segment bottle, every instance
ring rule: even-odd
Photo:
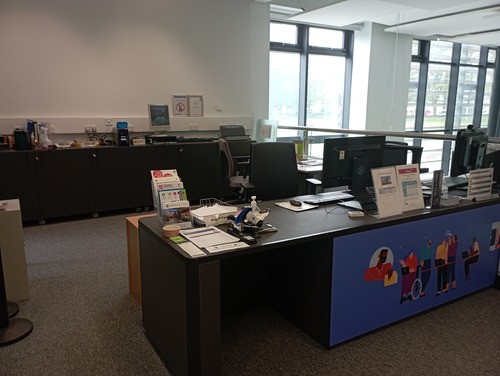
[[[259,209],[257,205],[256,198],[256,196],[251,196],[251,205],[252,211],[259,211]]]

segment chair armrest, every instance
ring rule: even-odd
[[[241,183],[241,186],[246,190],[250,190],[255,188],[255,185],[248,181],[245,181]]]

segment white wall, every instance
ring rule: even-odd
[[[131,120],[141,129],[147,125],[147,103],[171,103],[171,94],[191,94],[204,95],[204,119],[189,119],[177,122],[179,130],[188,130],[192,121],[209,128],[232,118],[246,119],[253,124],[253,117],[267,117],[268,47],[269,20],[268,6],[247,0],[142,0],[71,1],[55,0],[9,0],[0,2],[0,131],[12,130],[14,125],[23,124],[26,118],[38,120],[49,119],[56,132],[81,131],[82,125],[97,122],[97,126],[104,126],[104,119]],[[215,110],[217,105],[222,106],[222,111]]]
[[[362,129],[378,131],[404,131],[410,67],[412,40],[411,36],[386,33],[382,25],[371,23],[366,23],[361,31],[356,32],[355,37],[353,75],[353,83],[350,118],[350,129]]]

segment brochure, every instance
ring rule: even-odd
[[[400,189],[399,188],[395,166],[388,167],[376,168],[371,170],[372,177],[377,204],[378,209],[378,213],[377,217],[382,218],[402,214],[403,210],[403,197]]]
[[[420,173],[418,164],[410,164],[406,165],[401,165],[395,166],[399,187],[402,193],[403,199],[403,211],[409,211],[424,208],[424,203],[422,189],[420,179]]]
[[[493,168],[487,168],[481,169],[473,170],[469,172],[469,179],[467,195],[467,199],[474,199],[477,201],[492,198]]]

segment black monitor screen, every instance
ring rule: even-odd
[[[457,176],[465,174],[472,170],[482,168],[487,148],[488,137],[485,133],[470,126],[465,130],[460,130],[457,134],[455,143],[455,147],[452,158],[450,173],[451,176]]]
[[[353,191],[361,191],[372,185],[371,173],[371,169],[383,166],[383,154],[385,142],[385,136],[366,136],[362,137],[352,137],[330,138],[324,140],[322,183],[324,188],[328,188],[342,186],[348,186]]]

